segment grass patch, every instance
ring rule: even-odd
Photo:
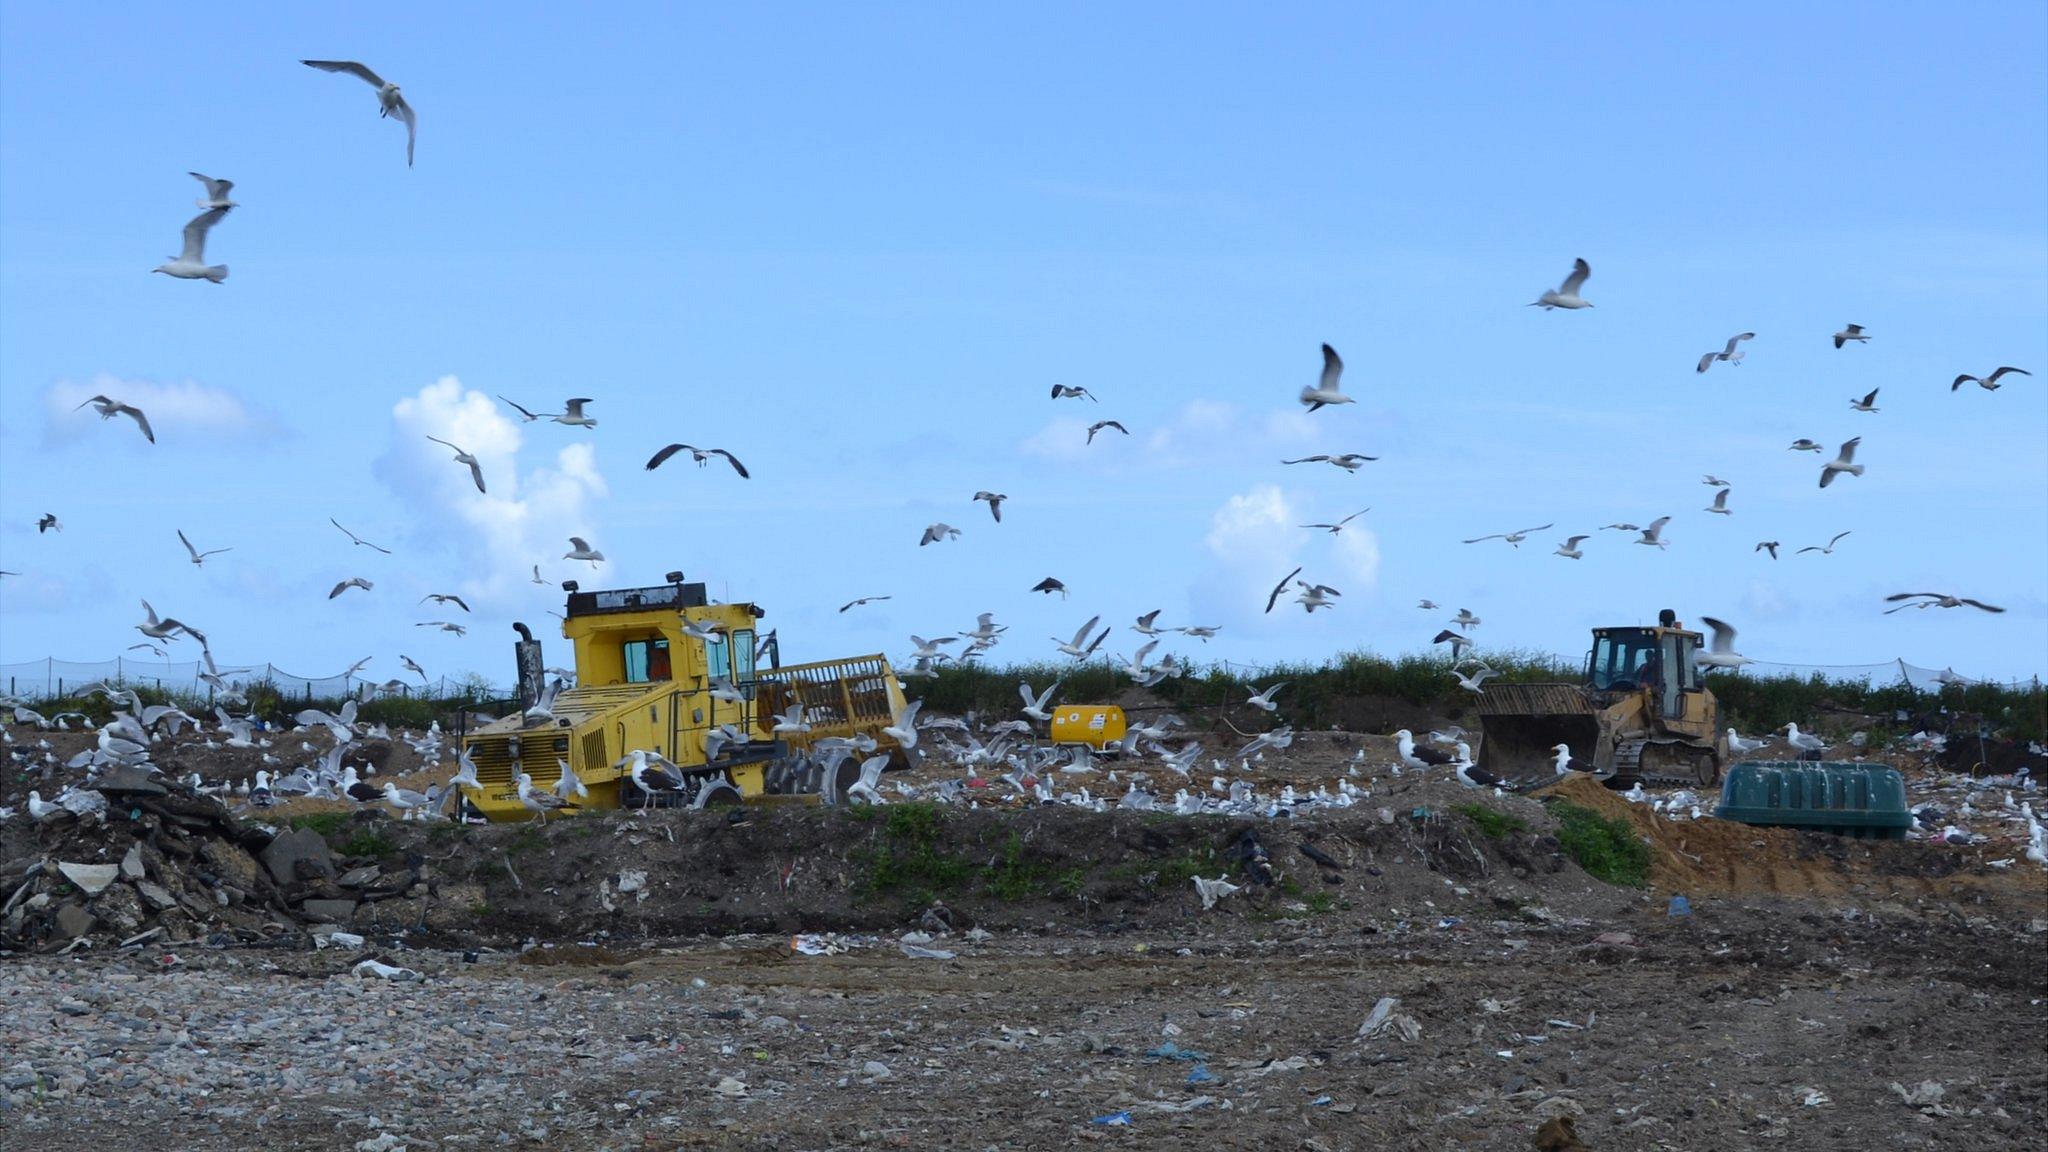
[[[339,849],[344,855],[382,859],[396,851],[393,842],[378,832],[365,830],[357,833],[342,844]]]
[[[1607,819],[1590,809],[1562,801],[1553,803],[1551,810],[1559,822],[1558,839],[1564,852],[1591,876],[1611,884],[1638,887],[1646,882],[1651,859],[1651,850],[1635,833],[1631,825],[1624,821]]]
[[[879,848],[868,855],[869,874],[868,887],[877,892],[904,892],[915,902],[927,902],[935,894],[955,894],[978,871],[973,864],[943,852],[938,842],[944,816],[935,804],[904,804],[888,806],[882,823]]]
[[[326,811],[289,817],[289,827],[296,829],[311,829],[323,837],[330,837],[346,829],[353,819],[353,813],[345,811]]]
[[[1469,803],[1452,809],[1469,820],[1483,836],[1493,839],[1501,839],[1511,834],[1527,831],[1528,823],[1519,817],[1497,811],[1477,803]]]

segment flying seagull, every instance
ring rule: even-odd
[[[466,636],[466,627],[458,623],[446,621],[429,621],[416,623],[415,627],[434,627],[447,632],[452,632],[459,636]]]
[[[426,436],[428,440],[450,448],[455,453],[454,461],[469,466],[475,485],[480,493],[486,493],[485,483],[478,459],[466,450],[452,443],[433,436]]]
[[[891,599],[891,595],[879,595],[854,599],[838,609],[839,613],[844,613],[854,607]]]
[[[1835,459],[1824,464],[1819,481],[1819,487],[1826,488],[1838,473],[1846,473],[1856,476],[1863,476],[1865,469],[1864,465],[1852,463],[1856,449],[1860,442],[1860,436],[1849,440],[1842,444]]]
[[[1279,596],[1286,590],[1303,568],[1299,566],[1280,580],[1269,595],[1269,599],[1265,609],[1265,613],[1270,613],[1276,604]]]
[[[330,600],[340,596],[343,592],[352,587],[367,591],[373,589],[373,582],[360,577],[351,577],[335,585],[328,595]]]
[[[205,636],[174,618],[166,617],[160,619],[148,601],[142,599],[141,603],[145,610],[147,618],[144,623],[136,625],[136,629],[152,639],[163,640],[173,639],[180,634],[188,635],[200,642],[203,648],[207,643]]]
[[[569,538],[572,551],[563,555],[564,559],[589,561],[595,569],[605,558],[603,553],[591,547],[584,538],[573,536]]]
[[[188,222],[183,228],[183,244],[181,254],[152,270],[175,278],[193,280],[202,279],[218,284],[227,278],[229,270],[227,265],[209,265],[205,263],[204,249],[207,235],[210,229],[229,213],[230,208],[220,207],[203,212]]]
[[[1734,651],[1736,629],[1713,617],[1702,616],[1701,620],[1711,630],[1712,634],[1708,650],[1696,653],[1696,663],[1703,667],[1733,669],[1755,661]]]
[[[1354,474],[1364,463],[1375,461],[1379,458],[1353,453],[1335,454],[1319,454],[1303,458],[1280,461],[1284,465],[1293,465],[1306,463],[1325,462]]]
[[[38,535],[51,530],[62,531],[62,525],[55,513],[45,513],[37,521]]]
[[[938,522],[927,526],[921,537],[919,546],[922,547],[935,542],[942,542],[949,539],[957,539],[961,534],[960,530],[942,522]]]
[[[1057,592],[1065,599],[1069,594],[1065,584],[1056,578],[1048,576],[1032,587],[1029,591],[1036,593],[1050,594]]]
[[[1808,438],[1799,438],[1789,445],[1788,450],[1799,451],[1806,451],[1818,453],[1824,451],[1824,446],[1819,443]]]
[[[91,404],[104,421],[116,415],[123,415],[133,419],[144,436],[151,444],[155,442],[153,431],[145,414],[139,409],[103,395],[96,395],[78,405],[79,409]]]
[[[1173,629],[1160,629],[1155,626],[1155,622],[1163,610],[1155,609],[1137,617],[1132,630],[1149,637],[1160,635]]]
[[[381,117],[394,117],[404,124],[408,132],[407,149],[408,167],[412,166],[417,125],[416,115],[401,93],[398,85],[387,82],[361,63],[350,61],[301,60],[303,64],[324,71],[354,75],[377,89]]]
[[[1767,551],[1773,560],[1778,560],[1778,549],[1781,545],[1778,540],[1758,542],[1752,551]]]
[[[1727,502],[1730,492],[1729,488],[1723,487],[1717,489],[1713,503],[1703,510],[1710,513],[1726,515],[1732,515],[1732,511],[1727,506]]]
[[[1087,397],[1094,402],[1100,402],[1086,387],[1053,384],[1050,398],[1054,399]]]
[[[178,537],[187,550],[192,564],[200,567],[206,557],[232,550],[232,548],[215,549],[202,552],[196,549],[180,528],[177,532]]]
[[[1619,522],[1602,526],[1602,530],[1606,530],[1610,529],[1631,532],[1638,532],[1642,529],[1639,525],[1623,522]]]
[[[2005,609],[1972,599],[1937,593],[1900,593],[1886,597],[1887,602],[1899,602],[1896,607],[1885,610],[1885,614],[1891,614],[1907,608],[1925,608],[1936,607],[1946,609],[1967,605],[1992,613],[2003,613]]]
[[[423,668],[410,657],[401,654],[402,665],[408,670],[418,675],[423,683],[427,683],[429,678]]]
[[[741,478],[750,478],[750,474],[741,462],[729,452],[720,448],[698,448],[687,444],[672,443],[659,450],[645,465],[646,470],[652,471],[678,452],[689,452],[699,467],[704,467],[712,455],[724,457]]]
[[[1843,331],[1838,332],[1832,336],[1834,348],[1840,349],[1849,341],[1868,342],[1870,338],[1864,331],[1861,325],[1853,324],[1848,324]]]
[[[1061,653],[1079,659],[1084,659],[1098,648],[1112,629],[1106,627],[1090,642],[1087,637],[1101,619],[1098,615],[1090,618],[1077,632],[1071,641],[1064,641],[1057,637],[1051,637]]]
[[[1880,410],[1874,405],[1880,389],[1875,388],[1859,400],[1852,398],[1849,402],[1853,410],[1861,412],[1874,413]]]
[[[1730,482],[1719,478],[1711,474],[1706,474],[1703,479],[1702,483],[1709,486],[1720,487],[1725,488],[1730,486]]]
[[[1661,531],[1670,519],[1668,515],[1655,520],[1646,528],[1641,531],[1641,537],[1633,543],[1656,547],[1660,549],[1667,548],[1667,543],[1661,537]]]
[[[1818,552],[1824,555],[1831,555],[1837,543],[1852,532],[1844,531],[1833,536],[1826,546],[1808,546],[1798,549],[1795,554],[1802,554],[1808,552]]]
[[[382,547],[362,539],[341,525],[330,516],[330,523],[350,538],[354,545],[370,547],[377,551],[388,555],[392,554],[391,550]]]
[[[1528,306],[1540,306],[1547,310],[1558,308],[1574,310],[1594,306],[1579,295],[1580,289],[1590,275],[1590,265],[1583,259],[1575,259],[1572,271],[1557,289],[1545,292]]]
[[[971,499],[978,501],[987,501],[992,516],[996,522],[1001,522],[1001,505],[1008,497],[1004,494],[982,490],[975,493]]]
[[[1583,554],[1579,546],[1584,540],[1588,539],[1589,535],[1576,535],[1569,538],[1555,551],[1556,555],[1576,560],[1581,559]]]
[[[1476,543],[1491,539],[1501,539],[1513,546],[1518,548],[1520,542],[1527,538],[1532,533],[1548,529],[1555,526],[1549,522],[1544,525],[1528,528],[1505,534],[1491,534],[1461,541],[1466,544]]]
[[[1299,396],[1300,401],[1310,413],[1326,405],[1354,403],[1356,398],[1341,392],[1341,376],[1344,365],[1336,351],[1325,342],[1321,347],[1323,359],[1323,367],[1316,387],[1304,387]]]
[[[564,402],[566,411],[549,417],[554,422],[568,426],[594,428],[599,421],[584,414],[583,406],[595,401],[591,398],[570,398]]]
[[[1744,332],[1730,337],[1722,351],[1705,353],[1700,359],[1696,371],[1703,374],[1717,361],[1723,361],[1738,367],[1745,354],[1737,349],[1738,343],[1754,338],[1755,332]]]
[[[229,209],[239,205],[228,197],[234,185],[231,180],[217,180],[196,172],[187,172],[206,187],[206,199],[194,201],[198,207],[209,210],[216,209]]]
[[[1299,526],[1306,529],[1319,529],[1328,531],[1332,535],[1340,534],[1343,528],[1359,516],[1372,510],[1368,508],[1351,514],[1332,524],[1326,523],[1317,523]]]
[[[1958,375],[1952,383],[1951,389],[1952,393],[1958,389],[1966,382],[1978,383],[1984,390],[1995,390],[2000,387],[1999,380],[2007,374],[2016,374],[2031,377],[2031,373],[2025,370],[2008,366],[2001,366],[1986,377],[1978,377],[1966,374]]]
[[[1417,607],[1422,610],[1434,611],[1440,606],[1432,600],[1427,599],[1423,599],[1418,602]]]
[[[537,414],[499,394],[498,399],[512,407],[519,412],[524,422],[534,422],[545,417],[551,417],[556,414]]]
[[[422,597],[420,603],[424,603],[430,600],[439,604],[452,604],[466,613],[472,611],[469,607],[458,595],[430,593]]]
[[[537,585],[541,585],[545,586],[547,582],[541,575],[537,564],[532,566],[532,577],[531,582]]]
[[[1451,625],[1469,631],[1482,623],[1482,619],[1470,613],[1469,609],[1461,608],[1456,616],[1450,621]]]
[[[1472,647],[1473,643],[1468,637],[1450,629],[1443,629],[1432,639],[1431,644],[1451,643],[1454,660],[1461,660],[1463,652],[1466,648]]]
[[[1090,425],[1087,431],[1087,443],[1091,443],[1097,433],[1106,428],[1113,428],[1119,432],[1128,436],[1128,431],[1120,422],[1113,420],[1103,420]]]
[[[1334,598],[1343,595],[1339,591],[1328,586],[1298,580],[1294,583],[1302,590],[1300,595],[1296,597],[1296,602],[1304,606],[1305,610],[1311,614],[1317,609],[1334,606]]]

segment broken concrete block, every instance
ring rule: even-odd
[[[88,895],[96,895],[103,891],[117,879],[120,873],[120,866],[111,864],[92,864],[61,862],[57,866],[61,874]]]
[[[132,881],[144,879],[146,873],[141,850],[141,843],[132,844],[118,866],[123,877]]]
[[[66,903],[58,908],[53,919],[59,938],[70,939],[82,936],[94,926],[95,917],[83,907],[74,903]]]
[[[353,900],[317,899],[309,899],[300,906],[301,913],[307,918],[338,923],[347,923],[352,919],[357,905]]]
[[[320,875],[331,877],[334,873],[331,853],[324,839],[313,830],[301,828],[279,834],[261,854],[261,861],[276,883],[285,886],[298,880],[299,865],[303,862]]]

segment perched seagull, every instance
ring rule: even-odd
[[[838,611],[842,614],[854,607],[891,599],[891,595],[879,595],[854,599],[843,605]]]
[[[1867,342],[1870,338],[1863,330],[1862,326],[1855,324],[1848,324],[1843,331],[1838,332],[1832,336],[1834,348],[1840,349],[1848,342]]]
[[[920,547],[936,542],[942,542],[949,539],[956,539],[961,535],[960,530],[942,522],[938,522],[930,525],[925,529],[920,540]]]
[[[1490,534],[1476,538],[1464,540],[1463,543],[1470,544],[1492,539],[1501,539],[1515,547],[1532,533],[1548,529],[1555,526],[1549,522],[1544,525],[1528,528],[1505,534]]]
[[[1096,626],[1100,618],[1098,614],[1090,618],[1077,632],[1071,641],[1063,641],[1057,637],[1051,637],[1061,653],[1077,659],[1084,659],[1093,653],[1111,631],[1106,627],[1091,643],[1088,639],[1089,634]]]
[[[1758,542],[1752,551],[1767,551],[1773,560],[1777,560],[1780,542],[1774,540]]]
[[[1395,731],[1397,757],[1402,764],[1414,770],[1422,770],[1451,763],[1451,756],[1432,747],[1416,745],[1411,731],[1406,728]]]
[[[1456,616],[1449,622],[1452,626],[1464,629],[1468,631],[1480,625],[1482,620],[1470,613],[1469,609],[1461,608]]]
[[[1709,352],[1700,358],[1696,371],[1703,374],[1717,361],[1727,362],[1738,367],[1745,354],[1737,349],[1738,343],[1754,338],[1755,332],[1744,332],[1729,338],[1723,350],[1719,352]]]
[[[133,419],[144,436],[151,443],[155,443],[153,431],[144,413],[139,409],[103,395],[95,395],[76,407],[82,408],[89,404],[93,406],[103,420],[109,419],[116,415],[123,415]]]
[[[1581,559],[1583,554],[1579,546],[1584,540],[1588,539],[1589,535],[1576,535],[1569,538],[1555,551],[1556,555],[1576,560]]]
[[[1319,529],[1328,531],[1332,535],[1340,534],[1343,528],[1359,516],[1371,511],[1369,507],[1349,515],[1333,524],[1318,523],[1299,526],[1306,529]]]
[[[677,452],[689,452],[701,468],[715,455],[723,457],[741,478],[750,478],[750,474],[741,462],[729,452],[720,448],[698,448],[687,444],[675,443],[666,446],[657,452],[646,464],[646,470],[653,470]]]
[[[1958,375],[1952,383],[1951,389],[1952,393],[1958,389],[1966,382],[1974,382],[1987,391],[1996,391],[2000,386],[1999,379],[2008,374],[2017,374],[2031,377],[2031,372],[2010,366],[2001,366],[1986,377],[1978,377],[1966,374]]]
[[[399,86],[385,81],[364,65],[353,61],[329,61],[301,60],[305,65],[328,72],[345,73],[358,77],[377,89],[381,117],[394,117],[405,125],[408,133],[407,148],[408,167],[412,167],[417,124],[416,115],[401,93]]]
[[[1972,599],[1937,593],[1900,593],[1886,597],[1887,602],[1899,602],[1896,607],[1885,610],[1886,615],[1908,608],[1925,608],[1936,607],[1946,609],[1967,605],[1992,613],[2003,613],[2005,609]]]
[[[1341,392],[1341,376],[1344,366],[1342,360],[1333,348],[1326,343],[1321,345],[1323,367],[1316,387],[1303,387],[1298,399],[1312,413],[1325,405],[1354,403],[1356,398]]]
[[[1096,434],[1106,428],[1113,428],[1119,432],[1128,436],[1128,431],[1120,422],[1113,420],[1103,420],[1090,425],[1087,431],[1087,443],[1092,443]]]
[[[1824,464],[1818,486],[1825,489],[1839,472],[1861,477],[1866,469],[1863,465],[1852,463],[1856,449],[1860,442],[1860,437],[1854,437],[1842,444],[1835,459]]]
[[[1710,513],[1725,515],[1732,515],[1732,511],[1726,506],[1730,492],[1729,488],[1724,487],[1717,490],[1713,503],[1703,510]]]
[[[519,412],[524,422],[534,422],[544,417],[551,417],[556,414],[537,414],[519,404],[499,395],[498,399],[512,407]]]
[[[330,517],[330,523],[350,538],[353,544],[360,546],[366,546],[386,555],[392,555],[391,550],[379,546],[360,538]]]
[[[1355,453],[1319,454],[1297,459],[1280,461],[1284,465],[1291,465],[1308,463],[1325,462],[1354,474],[1365,462],[1375,462],[1378,458]]]
[[[37,520],[37,529],[39,535],[51,530],[62,532],[62,524],[54,513],[45,513]]]
[[[603,553],[591,547],[585,539],[577,536],[573,536],[568,539],[572,549],[561,558],[590,562],[594,568],[605,559]]]
[[[1278,707],[1273,698],[1276,693],[1288,685],[1289,681],[1279,681],[1262,690],[1256,691],[1246,703],[1270,713],[1276,712]]]
[[[1572,310],[1593,307],[1591,303],[1581,298],[1580,289],[1590,275],[1590,265],[1583,259],[1575,259],[1573,270],[1556,290],[1546,291],[1528,306],[1540,306],[1546,310],[1557,308]]]
[[[1054,399],[1087,397],[1094,402],[1099,402],[1087,388],[1078,386],[1068,386],[1056,384],[1052,386],[1050,398]]]
[[[1745,754],[1760,750],[1768,745],[1768,740],[1752,740],[1743,737],[1732,727],[1727,730],[1727,743],[1730,750],[1738,754]]]
[[[1755,661],[1734,651],[1736,629],[1713,617],[1701,616],[1701,620],[1712,632],[1708,651],[1696,653],[1696,663],[1702,667],[1717,668],[1737,668]]]
[[[160,618],[147,600],[140,601],[148,617],[144,623],[136,625],[136,629],[152,639],[161,640],[170,640],[181,634],[188,635],[197,640],[204,646],[208,643],[202,634],[174,618]]]
[[[978,501],[987,501],[992,517],[997,522],[1001,522],[1001,505],[1008,497],[1004,494],[982,490],[975,493],[971,499]]]
[[[1503,779],[1479,767],[1466,756],[1457,763],[1454,774],[1458,780],[1468,788],[1479,789],[1500,788],[1508,786]]]
[[[1646,528],[1642,530],[1640,538],[1634,543],[1665,549],[1668,543],[1661,539],[1661,531],[1670,519],[1669,515],[1655,520]]]
[[[1341,596],[1341,592],[1331,587],[1297,580],[1296,584],[1302,591],[1295,601],[1303,606],[1307,612],[1311,614],[1318,609],[1335,606],[1333,598]]]
[[[566,411],[549,417],[552,421],[567,426],[593,428],[599,423],[595,418],[587,416],[583,410],[584,405],[595,401],[591,398],[570,398],[564,402]]]
[[[233,187],[233,182],[229,180],[217,180],[196,172],[187,173],[206,187],[206,198],[194,202],[201,209],[231,209],[239,205],[228,197]]]
[[[201,566],[206,557],[232,550],[232,548],[215,549],[202,552],[196,549],[180,528],[177,532],[178,537],[188,552],[192,565]]]
[[[1880,411],[1874,404],[1881,389],[1875,388],[1859,400],[1852,398],[1849,402],[1853,410],[1868,413],[1874,413]]]
[[[466,450],[450,442],[431,436],[426,436],[428,440],[450,448],[455,453],[454,461],[469,466],[475,485],[480,493],[486,493],[485,483],[478,459]]]
[[[183,228],[183,244],[181,254],[152,270],[175,278],[193,280],[202,279],[218,284],[227,278],[229,270],[227,265],[209,265],[205,264],[204,249],[207,235],[211,228],[227,215],[230,209],[223,207],[208,210],[190,220]]]
[[[1711,474],[1706,474],[1702,481],[1703,485],[1725,488],[1730,486],[1730,482],[1719,478]]]
[[[537,819],[544,824],[548,813],[575,806],[554,793],[535,789],[530,774],[521,771],[517,778],[517,796],[522,805],[535,814]]]
[[[1051,594],[1055,592],[1059,593],[1063,599],[1068,598],[1069,593],[1065,585],[1057,579],[1049,576],[1032,587],[1029,591],[1035,593]]]
[[[1789,446],[1789,450],[1798,451],[1806,451],[1818,453],[1824,451],[1824,446],[1817,442],[1807,438],[1801,438],[1796,440]]]
[[[420,604],[431,600],[438,604],[452,604],[467,613],[472,611],[458,595],[429,593],[421,598]]]
[[[1781,729],[1787,733],[1787,743],[1803,751],[1814,752],[1826,750],[1827,746],[1825,742],[1810,734],[1801,732],[1795,722],[1789,722]]]
[[[1266,613],[1270,614],[1276,604],[1279,597],[1304,568],[1298,566],[1280,581],[1273,589],[1269,595],[1269,599],[1265,609]]]
[[[373,582],[360,577],[351,577],[335,585],[327,597],[332,600],[351,587],[367,591],[373,589]]]

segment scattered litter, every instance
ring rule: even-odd
[[[1826,1093],[1817,1088],[1806,1086],[1802,1086],[1791,1089],[1791,1097],[1794,1102],[1806,1107],[1818,1107],[1832,1105],[1832,1100]]]
[[[1364,1039],[1375,1038],[1391,1029],[1405,1042],[1413,1042],[1420,1038],[1421,1032],[1420,1025],[1412,1016],[1394,1013],[1400,1002],[1396,997],[1382,997],[1357,1031],[1357,1038]]]
[[[1945,1092],[1943,1085],[1931,1080],[1924,1080],[1910,1090],[1895,1081],[1890,1084],[1890,1090],[1901,1098],[1908,1106],[1916,1108],[1940,1108]]]
[[[1240,886],[1229,883],[1226,878],[1211,880],[1198,876],[1193,878],[1193,882],[1201,899],[1203,910],[1213,909],[1218,900],[1241,890]]]
[[[1213,1082],[1216,1078],[1208,1069],[1206,1063],[1198,1063],[1187,1074],[1185,1082],[1191,1085]]]
[[[365,942],[365,937],[357,934],[339,931],[314,934],[313,939],[317,949],[324,949],[330,946],[351,949],[361,948]]]
[[[1672,896],[1668,904],[1667,915],[1671,918],[1683,918],[1691,916],[1691,907],[1687,897],[1681,894]]]
[[[733,1099],[744,1098],[749,1095],[749,1087],[744,1081],[728,1075],[721,1078],[712,1090],[717,1094],[724,1097]]]
[[[1092,1125],[1116,1127],[1127,1127],[1132,1125],[1132,1115],[1127,1109],[1092,1118],[1090,1122]]]
[[[1181,1102],[1169,1102],[1165,1101],[1153,1102],[1148,1106],[1155,1111],[1173,1113],[1185,1113],[1216,1104],[1216,1099],[1208,1095],[1200,1095]],[[1221,1106],[1226,1109],[1231,1106],[1226,1102]]]
[[[407,1146],[399,1136],[389,1132],[384,1132],[375,1137],[359,1141],[354,1146],[355,1152],[406,1152]]]
[[[1144,1055],[1149,1058],[1191,1062],[1207,1060],[1206,1055],[1195,1051],[1181,1048],[1176,1044],[1169,1040],[1152,1049],[1147,1050]]]
[[[1322,1095],[1315,1098],[1310,1101],[1310,1106],[1315,1107],[1325,1107],[1333,1104],[1333,1098],[1328,1095]]]
[[[863,1064],[863,1074],[871,1078],[880,1079],[888,1078],[892,1075],[891,1070],[882,1062],[870,1059]]]
[[[377,978],[397,982],[416,982],[422,980],[421,974],[411,969],[392,966],[373,959],[366,959],[353,966],[352,974],[358,977],[369,978]]]
[[[866,938],[848,937],[833,933],[801,934],[791,937],[790,946],[793,952],[815,956],[840,954],[856,948],[868,946],[872,941]]]
[[[950,960],[956,958],[956,953],[952,951],[925,947],[904,941],[899,945],[903,955],[909,958],[918,959]]]

